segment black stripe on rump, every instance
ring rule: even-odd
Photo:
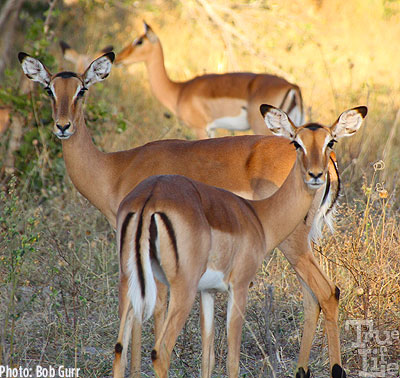
[[[151,258],[152,258],[159,263],[157,255],[156,240],[158,235],[158,231],[156,225],[155,218],[155,214],[152,214],[151,219],[149,233],[150,234],[149,238],[150,254]]]
[[[166,214],[161,212],[157,212],[156,214],[158,214],[161,218],[167,230],[168,235],[172,244],[174,250],[176,261],[176,269],[178,269],[179,265],[179,257],[177,247],[176,235],[173,227],[172,223]]]
[[[120,261],[122,261],[122,253],[126,235],[127,228],[130,222],[130,221],[135,213],[133,212],[129,212],[126,216],[123,222],[121,227],[120,240]],[[121,264],[121,268],[122,270],[122,266]]]
[[[138,272],[138,276],[141,289],[142,298],[146,297],[145,296],[145,289],[144,274],[140,256],[140,239],[142,234],[143,220],[143,214],[145,206],[148,200],[147,200],[143,207],[141,211],[137,228],[136,236],[135,240],[136,258],[136,263]]]

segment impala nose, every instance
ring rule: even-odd
[[[323,172],[314,173],[310,171],[308,173],[310,177],[316,180],[320,178],[323,174]]]
[[[60,130],[63,135],[67,129],[71,126],[71,123],[69,122],[64,125],[62,125],[58,123],[56,123],[56,127]]]

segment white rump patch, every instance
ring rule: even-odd
[[[126,232],[132,237],[129,243],[129,257],[128,261],[129,283],[128,295],[132,305],[134,317],[145,321],[150,318],[154,311],[156,300],[157,292],[150,259],[148,226],[144,221],[142,225],[142,234],[140,242],[140,258],[143,270],[145,290],[144,299],[142,296],[142,292],[138,274],[138,270],[136,262],[135,237],[137,229],[137,219],[132,223],[136,227],[129,227],[129,231]]]

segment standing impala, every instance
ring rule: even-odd
[[[154,94],[160,102],[176,115],[186,124],[194,130],[198,138],[205,138],[209,135],[213,135],[214,130],[218,128],[233,130],[247,130],[251,128],[255,134],[269,134],[259,113],[260,104],[267,102],[286,111],[297,125],[302,124],[304,119],[303,106],[301,94],[299,87],[279,77],[267,74],[256,74],[247,72],[219,74],[206,74],[184,82],[175,82],[170,79],[165,71],[163,52],[160,40],[148,25],[144,23],[145,33],[123,49],[116,57],[116,64],[128,64],[144,61],[147,67],[150,84]]]
[[[275,134],[290,139],[297,150],[297,159],[289,175],[281,187],[270,197],[260,200],[248,200],[226,191],[177,175],[152,176],[141,183],[122,200],[117,216],[117,230],[120,259],[120,278],[119,291],[121,320],[114,364],[114,378],[124,378],[126,356],[121,357],[127,347],[131,330],[131,320],[127,319],[131,305],[136,322],[148,319],[153,313],[156,301],[157,291],[154,277],[169,286],[170,294],[168,313],[151,355],[156,376],[160,378],[167,378],[172,350],[193,305],[197,291],[201,292],[202,304],[203,370],[203,377],[211,377],[214,361],[213,347],[214,331],[214,300],[212,291],[228,291],[227,330],[228,349],[227,368],[229,378],[238,377],[241,334],[249,286],[266,254],[281,243],[307,215],[316,192],[327,180],[331,150],[337,138],[351,135],[358,130],[366,113],[366,107],[346,111],[332,127],[310,124],[297,128],[283,111],[269,105],[262,105],[261,110],[268,128]],[[341,366],[334,364],[331,375],[336,378],[345,376]]]
[[[83,108],[83,100],[87,87],[106,78],[110,71],[114,54],[108,53],[92,62],[83,74],[61,72],[54,75],[38,60],[24,53],[20,53],[19,57],[24,73],[32,80],[42,84],[51,99],[54,123],[53,133],[61,140],[67,172],[79,192],[83,195],[106,216],[112,226],[116,229],[116,214],[121,201],[135,186],[149,176],[159,174],[179,174],[202,182],[229,190],[249,199],[264,198],[274,193],[282,184],[288,175],[295,161],[296,154],[285,138],[248,135],[195,141],[168,140],[155,142],[130,150],[104,154],[95,147],[85,123]],[[309,245],[308,236],[311,230],[319,232],[325,219],[329,221],[339,190],[339,178],[332,154],[329,163],[329,174],[325,183],[317,192],[307,217],[279,247],[295,270],[303,290],[304,300],[304,330],[301,343],[296,377],[309,377],[308,361],[312,342],[321,308],[324,314],[329,348],[329,355],[331,368],[336,364],[341,365],[338,327],[337,323],[339,291],[319,267]],[[166,289],[161,284],[158,290],[160,297],[155,310],[155,330],[157,336],[161,330],[166,300]],[[140,369],[140,347],[132,349],[131,375]],[[354,118],[354,112],[346,112],[337,121],[341,123]]]

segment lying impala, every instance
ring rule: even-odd
[[[157,378],[167,377],[173,347],[194,303],[196,292],[200,290],[202,301],[202,327],[204,367],[203,376],[210,377],[214,363],[213,347],[214,325],[214,299],[211,291],[227,291],[229,295],[227,315],[227,329],[228,349],[227,368],[229,377],[238,377],[241,334],[249,286],[266,254],[281,243],[307,215],[316,192],[327,180],[331,150],[337,139],[352,134],[358,130],[366,112],[365,107],[347,111],[332,127],[325,127],[318,124],[310,124],[297,128],[284,112],[269,105],[262,105],[261,110],[268,128],[276,135],[288,138],[297,149],[297,159],[289,175],[279,189],[270,197],[260,200],[247,200],[223,189],[219,189],[179,175],[165,175],[153,176],[145,180],[129,193],[121,203],[117,215],[117,230],[120,259],[120,282],[119,291],[121,320],[114,364],[114,378],[124,378],[125,367],[121,355],[127,348],[131,327],[127,318],[130,307],[137,322],[148,319],[153,313],[157,295],[157,291],[154,277],[170,287],[170,299],[167,316],[151,355]],[[332,370],[332,377],[343,377],[343,369],[336,363]]]
[[[131,150],[109,153],[100,152],[93,143],[85,122],[83,110],[83,100],[87,87],[108,77],[114,57],[114,53],[108,53],[92,62],[82,75],[71,72],[62,72],[52,75],[40,61],[24,53],[20,53],[19,58],[24,72],[31,80],[42,83],[51,99],[54,123],[54,133],[62,142],[64,159],[69,176],[80,193],[84,196],[106,216],[112,226],[116,229],[116,214],[121,201],[133,188],[147,177],[158,174],[179,174],[202,182],[229,190],[249,199],[264,198],[274,193],[282,184],[288,175],[296,159],[295,151],[285,138],[248,135],[196,141],[169,140],[153,142]],[[298,361],[297,377],[309,377],[308,362],[312,342],[321,308],[325,316],[331,370],[335,364],[341,365],[338,327],[337,323],[339,291],[319,267],[310,248],[308,237],[310,230],[316,231],[320,230],[324,219],[329,220],[336,201],[339,188],[339,179],[332,154],[329,163],[329,173],[325,183],[317,192],[307,217],[279,247],[285,255],[295,270],[303,290],[304,300],[304,329]],[[158,288],[159,298],[155,312],[155,335],[160,335],[166,301],[166,288],[161,284]],[[140,374],[140,346],[132,348],[131,376]],[[345,124],[358,119],[359,112],[366,112],[365,107],[343,113],[337,123]],[[137,333],[141,330],[133,324]]]
[[[218,128],[233,130],[247,130],[251,128],[255,134],[269,134],[259,113],[259,108],[261,104],[266,102],[282,109],[288,113],[296,124],[302,124],[304,119],[303,104],[299,87],[279,77],[267,74],[242,73],[210,74],[203,75],[184,82],[175,82],[170,79],[165,71],[163,52],[160,40],[148,25],[144,23],[145,33],[123,49],[116,57],[116,64],[128,64],[144,61],[148,71],[150,84],[153,92],[159,101],[182,120],[186,124],[193,129],[198,138],[205,138],[209,135],[213,135],[214,130]]]

